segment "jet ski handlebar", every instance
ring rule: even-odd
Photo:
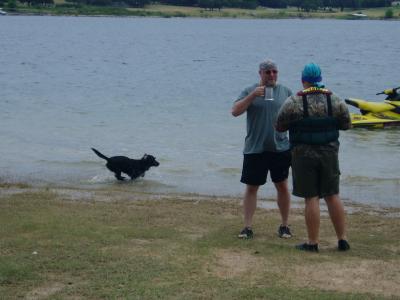
[[[398,89],[400,89],[400,86],[395,88],[389,89],[387,89],[383,91],[376,94],[377,95],[385,94],[386,95],[396,94]]]

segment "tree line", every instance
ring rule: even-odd
[[[287,8],[288,6],[297,7],[298,9],[307,11],[321,9],[339,9],[343,11],[346,8],[357,9],[379,7],[386,7],[391,5],[392,0],[159,0],[158,3],[169,5],[189,6],[194,7],[200,7],[208,9],[220,9],[224,7],[254,9],[259,6],[274,8]],[[115,5],[124,4],[133,7],[143,7],[153,2],[150,0],[67,0],[72,2],[93,5]]]
[[[300,10],[307,11],[320,10],[318,9],[327,10],[337,9],[342,11],[346,8],[355,9],[379,7],[386,7],[391,5],[392,0],[159,0],[158,3],[169,5],[173,5],[199,7],[210,10],[219,9],[224,7],[237,8],[254,9],[260,6],[271,8],[279,8],[296,7]],[[65,0],[72,5],[85,5],[104,6],[127,7],[142,7],[155,2],[150,0]],[[18,1],[29,6],[48,6],[54,4],[54,0],[20,0]],[[8,0],[0,0],[0,5],[5,2]]]
[[[209,8],[215,8],[219,9],[223,7],[254,9],[260,6],[271,8],[279,8],[296,7],[300,10],[311,11],[309,10],[328,9],[339,9],[343,11],[346,8],[357,9],[379,7],[386,7],[391,5],[392,0],[160,0],[161,3],[171,5],[194,6]]]

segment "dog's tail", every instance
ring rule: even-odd
[[[110,159],[104,155],[97,150],[93,148],[91,148],[99,157],[104,159],[108,161]]]

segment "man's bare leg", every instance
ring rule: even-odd
[[[325,197],[325,200],[328,208],[329,214],[335,230],[338,240],[345,240],[346,238],[346,233],[345,214],[344,207],[340,198],[338,194],[333,195]]]
[[[283,226],[288,226],[288,222],[290,206],[290,192],[289,192],[287,179],[285,179],[285,180],[278,183],[274,183],[275,186],[277,191],[277,202],[279,209],[281,217],[281,221]]]
[[[319,197],[311,197],[305,199],[305,220],[307,229],[308,237],[308,243],[314,245],[314,244],[318,244],[319,238],[320,216]]]
[[[245,227],[249,227],[250,228],[252,227],[253,217],[256,209],[257,201],[257,194],[259,187],[260,186],[246,185],[246,189],[244,197],[243,207],[244,211],[244,219]]]

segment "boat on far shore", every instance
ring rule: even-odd
[[[357,12],[359,13],[354,13],[350,15],[353,17],[360,18],[364,18],[368,17],[367,15],[362,13],[363,12]]]
[[[0,15],[5,15],[8,13],[6,12],[5,12],[1,7],[0,10]]]

